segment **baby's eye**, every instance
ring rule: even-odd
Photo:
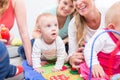
[[[50,27],[52,25],[47,25],[47,27]]]
[[[67,5],[67,2],[62,2],[66,5]]]
[[[58,26],[57,22],[54,26]]]
[[[70,8],[73,8],[73,5],[71,5]]]

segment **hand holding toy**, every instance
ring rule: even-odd
[[[10,37],[9,29],[4,26],[1,26],[0,29],[0,39],[4,39],[8,41],[9,41]]]

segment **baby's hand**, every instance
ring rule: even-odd
[[[55,72],[60,71],[60,69],[52,68],[52,71]]]
[[[44,73],[44,70],[39,67],[40,68],[35,68],[33,69],[39,73]]]
[[[97,78],[104,78],[105,76],[105,74],[103,68],[100,66],[102,65],[96,64],[92,66],[92,72],[94,77]]]

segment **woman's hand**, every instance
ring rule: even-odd
[[[11,40],[12,41],[14,37],[11,33],[10,35],[10,40],[8,42],[6,39],[2,39],[0,36],[0,41],[5,42],[3,43],[11,44]]]
[[[28,64],[31,66],[32,66],[32,60],[31,55],[28,55],[26,56]]]
[[[70,55],[69,61],[72,67],[75,68],[79,68],[80,67],[79,64],[83,62],[84,62],[84,56],[82,52],[83,48],[79,48],[78,51],[71,56]]]
[[[63,40],[64,44],[68,43],[68,37],[67,37]]]

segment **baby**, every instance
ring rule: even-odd
[[[42,60],[56,60],[55,65],[52,70],[53,71],[57,71],[61,70],[63,65],[64,65],[65,59],[67,58],[67,54],[65,50],[65,46],[63,41],[58,35],[58,24],[56,16],[52,15],[54,14],[48,13],[43,13],[39,15],[36,22],[36,26],[37,30],[39,33],[40,37],[35,39],[35,41],[33,45],[32,56],[33,67],[36,71],[40,73],[44,72],[44,70],[40,67],[42,66],[41,63]]]
[[[116,34],[112,32],[108,32],[104,33],[101,35],[99,37],[98,36],[98,35],[106,30],[114,30],[120,33],[120,12],[119,14],[120,10],[120,1],[118,2],[117,2],[110,7],[107,12],[105,18],[105,24],[106,28],[101,29],[96,32],[95,34],[85,46],[84,50],[84,54],[86,63],[80,64],[81,75],[83,76],[85,80],[88,80],[89,70],[91,58],[90,59],[91,55],[91,52],[94,40],[97,39],[96,40],[94,46],[93,51],[92,62],[91,66],[92,64],[92,79],[90,80],[110,80],[111,76],[115,75],[120,73],[120,35]],[[99,38],[96,39],[96,36],[97,37]],[[87,62],[87,66],[86,64]]]

